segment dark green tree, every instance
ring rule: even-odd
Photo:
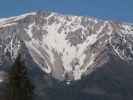
[[[8,83],[9,91],[9,100],[32,100],[33,92],[33,86],[29,78],[28,77],[27,73],[27,69],[23,61],[21,61],[21,55],[19,55],[16,60],[12,67],[11,68],[10,72],[9,73],[9,85]]]

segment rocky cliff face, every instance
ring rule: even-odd
[[[120,68],[126,68],[128,64],[132,68],[133,66],[133,25],[131,24],[119,22],[107,21],[102,20],[92,17],[75,16],[58,14],[59,13],[44,12],[34,12],[10,18],[0,19],[0,68],[1,72],[4,71],[9,70],[11,65],[13,64],[18,54],[22,54],[22,59],[25,63],[29,71],[29,75],[34,82],[38,88],[36,89],[36,93],[40,93],[40,97],[43,96],[43,89],[43,84],[45,83],[45,79],[50,80],[50,76],[54,81],[64,82],[64,80],[67,84],[71,84],[71,82],[77,81],[92,75],[96,70],[103,68],[106,66],[119,66],[120,69],[119,63],[120,64],[124,62],[125,66]],[[118,64],[112,65],[107,65],[114,60]],[[4,76],[0,77],[1,82],[4,81]],[[53,83],[50,82],[49,85]]]

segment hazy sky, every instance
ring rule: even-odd
[[[40,10],[44,10],[55,11],[60,13],[77,15],[92,16],[93,16],[104,19],[112,19],[118,21],[124,21],[133,22],[133,0],[0,0],[0,17],[4,17],[13,16],[25,13],[26,12]]]

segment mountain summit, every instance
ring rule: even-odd
[[[131,24],[119,22],[107,21],[102,20],[92,17],[75,16],[69,15],[65,15],[52,12],[45,12],[39,11],[41,12],[36,12],[28,13],[23,15],[7,18],[0,19],[0,62],[1,70],[5,70],[9,66],[13,64],[19,53],[23,55],[22,59],[31,70],[33,66],[39,68],[43,72],[51,76],[55,79],[62,81],[80,80],[81,78],[90,74],[98,68],[102,67],[105,64],[109,62],[112,55],[116,59],[120,59],[128,64],[132,64],[133,60],[133,25]]]

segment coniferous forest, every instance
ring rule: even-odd
[[[9,91],[8,89],[9,94],[8,92],[8,98],[9,96],[8,100],[32,100],[33,92],[33,86],[29,78],[28,79],[27,71],[26,67],[23,61],[21,61],[21,55],[19,55],[16,60],[12,67],[11,68],[9,74],[9,78],[8,87]]]

